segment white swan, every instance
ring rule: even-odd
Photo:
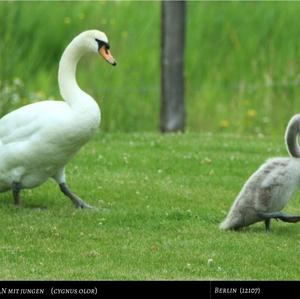
[[[287,149],[291,157],[283,158],[279,157],[268,160],[250,177],[243,187],[233,204],[226,218],[220,225],[220,229],[238,229],[242,227],[247,226],[259,221],[265,221],[266,230],[270,231],[270,222],[272,218],[281,220],[287,222],[296,222],[300,221],[300,216],[291,216],[281,211],[294,193],[300,187],[300,149],[297,140],[297,136],[300,131],[300,113],[291,118],[286,130],[285,139]]]
[[[58,79],[61,96],[66,101],[42,101],[22,107],[4,116],[0,121],[0,192],[12,190],[15,204],[20,205],[20,193],[21,189],[37,187],[52,177],[59,185],[62,192],[71,199],[77,207],[85,208],[90,206],[72,192],[67,186],[65,172],[65,166],[74,155],[91,137],[100,124],[100,110],[93,98],[79,88],[75,76],[77,63],[82,56],[87,53],[100,53],[111,65],[117,65],[109,50],[109,45],[107,37],[103,32],[96,30],[90,30],[81,33],[72,40],[63,53],[59,65]]]

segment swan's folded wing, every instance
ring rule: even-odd
[[[51,123],[54,123],[55,119],[60,118],[61,114],[66,112],[66,105],[64,102],[54,101],[45,101],[28,105],[20,108],[4,116],[0,121],[0,141],[2,145],[27,140],[32,137],[37,135],[43,129],[47,126],[51,125]],[[65,117],[68,113],[63,116]]]

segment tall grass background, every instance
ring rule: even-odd
[[[160,97],[160,2],[101,1],[93,2],[0,2],[0,116],[27,103],[44,99],[60,99],[57,83],[58,63],[63,50],[74,36],[84,30],[95,28],[105,31],[109,37],[112,52],[118,61],[118,67],[112,68],[98,57],[86,56],[78,67],[78,80],[82,88],[90,93],[100,104],[103,116],[101,127],[102,131],[154,131],[158,129]],[[282,133],[289,118],[300,110],[300,50],[300,29],[299,25],[300,3],[293,2],[187,2],[187,11],[185,65],[187,124],[187,130],[197,132],[210,131],[214,132],[225,131],[236,133],[272,134]]]

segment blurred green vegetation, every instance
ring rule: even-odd
[[[78,80],[82,88],[92,95],[100,104],[103,115],[101,129],[107,131],[152,131],[158,129],[160,92],[160,2],[141,2],[102,1],[98,2],[0,2],[0,115],[33,101],[51,98],[60,99],[57,84],[57,68],[62,51],[74,36],[84,30],[96,28],[106,32],[110,40],[112,53],[119,62],[117,68],[112,68],[99,58],[89,56],[84,58],[78,69]],[[300,29],[298,23],[300,12],[300,2],[187,2],[186,76],[187,131],[221,131],[254,133],[260,135],[282,132],[290,117],[300,109],[300,76],[298,65],[300,61],[299,41]]]

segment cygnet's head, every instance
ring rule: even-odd
[[[105,33],[98,30],[89,30],[83,32],[76,37],[74,38],[80,42],[81,47],[84,47],[86,51],[92,51],[90,52],[100,53],[107,62],[115,66],[117,63],[115,59],[113,57],[109,50],[110,49],[110,45],[109,44],[108,39]]]

